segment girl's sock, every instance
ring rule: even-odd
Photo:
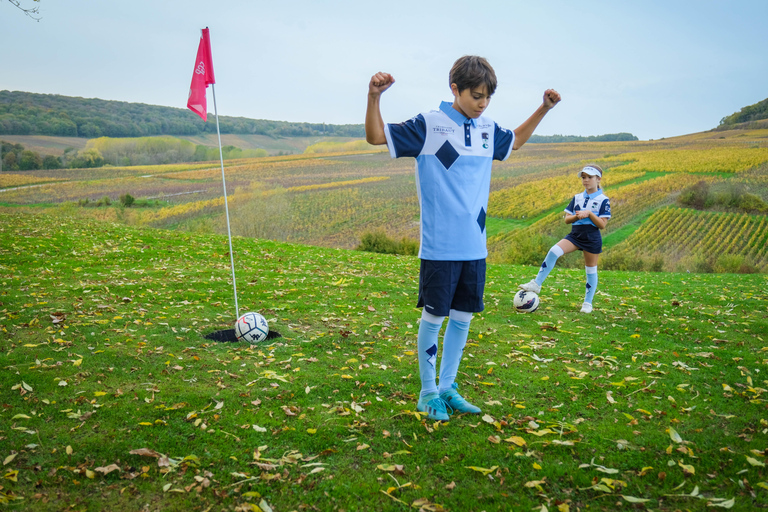
[[[563,256],[564,252],[562,248],[555,244],[549,251],[543,262],[535,279],[535,282],[540,286],[542,285],[549,274],[554,267],[558,258]]]
[[[586,271],[586,292],[584,301],[591,304],[593,300],[594,295],[597,288],[598,281],[598,277],[597,266],[591,267],[585,267]]]

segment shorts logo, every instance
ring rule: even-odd
[[[485,150],[489,148],[489,133],[484,131],[481,135],[483,141],[482,146]]]

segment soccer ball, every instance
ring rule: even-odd
[[[239,341],[246,341],[252,344],[260,343],[266,339],[269,332],[268,322],[261,314],[253,312],[248,312],[238,318],[235,325],[235,332],[236,336]]]
[[[514,295],[513,304],[516,310],[520,312],[529,313],[536,311],[539,306],[540,302],[539,296],[536,293],[522,290],[520,290]]]

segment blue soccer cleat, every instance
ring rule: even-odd
[[[466,413],[477,414],[481,412],[481,409],[466,401],[457,391],[458,385],[454,382],[449,390],[442,393],[439,396],[452,410],[461,413]]]
[[[431,420],[444,421],[449,421],[450,417],[446,409],[446,404],[436,392],[419,398],[417,405],[417,409],[418,411],[427,413],[427,418]]]

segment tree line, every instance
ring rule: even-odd
[[[205,122],[188,109],[106,100],[2,90],[0,94],[0,135],[41,135],[95,138],[104,136],[111,137],[133,137],[167,135],[196,135],[216,132],[215,118]],[[340,125],[263,120],[226,116],[219,116],[220,132],[227,134],[255,134],[276,137],[315,136],[364,137],[364,124]]]
[[[555,143],[578,142],[600,142],[623,141],[635,141],[639,140],[638,137],[630,133],[623,132],[619,133],[593,136],[558,135],[551,135],[549,136],[533,134],[528,141],[530,143]]]
[[[214,161],[219,159],[219,148],[195,144],[189,141],[168,136],[161,137],[145,137],[113,139],[105,137],[89,140],[83,149],[78,151],[73,148],[67,148],[61,156],[43,155],[28,149],[22,145],[0,140],[0,156],[3,171],[18,171],[44,169],[77,168],[92,168],[106,166],[157,165],[186,162]],[[222,147],[223,159],[251,158],[268,156],[267,150],[261,149],[242,149],[231,145]]]
[[[721,119],[718,128],[720,129],[730,127],[739,124],[759,121],[768,119],[768,97],[758,103],[744,107],[738,112],[732,114]]]

